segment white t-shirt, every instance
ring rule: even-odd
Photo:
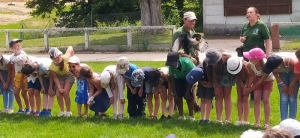
[[[117,83],[119,95],[120,97],[120,99],[124,99],[124,92],[123,94],[124,88],[124,81],[122,76],[116,72],[116,65],[109,65],[111,66],[107,66],[103,71],[104,73],[104,71],[108,71],[114,75]],[[108,94],[109,98],[113,97],[112,91],[110,87],[110,85],[106,88],[105,88]]]
[[[35,81],[38,77],[38,71],[35,70],[33,73],[36,73],[36,76],[33,76],[31,73],[28,78],[27,76],[27,78],[28,82],[33,81],[31,82],[35,83]],[[24,61],[27,62],[29,64],[39,61],[37,60],[39,59],[33,56],[26,56],[28,57],[28,61]]]
[[[11,56],[9,55],[2,55],[2,59],[3,57],[2,62],[3,60],[3,64],[2,66],[0,62],[0,70],[7,70],[7,69],[6,65],[10,63],[10,60]]]
[[[20,72],[24,63],[22,59],[26,56],[26,53],[22,50],[20,54],[16,56],[15,57],[14,53],[11,55],[10,60],[11,63],[14,64],[15,70],[16,73]]]
[[[49,74],[49,66],[51,65],[52,61],[50,58],[38,58],[37,61],[38,66],[39,64],[38,74],[42,76],[48,76]]]

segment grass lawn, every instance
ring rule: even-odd
[[[282,50],[297,50],[298,49],[300,45],[299,46],[300,42],[300,39],[296,39],[298,40],[294,40],[289,42],[284,43],[280,48]]]
[[[105,137],[103,138],[110,137],[151,137],[155,138],[159,137],[161,138],[166,136],[171,133],[175,134],[178,137],[205,137],[209,138],[224,137],[229,138],[238,137],[246,130],[254,127],[248,126],[235,126],[234,123],[238,119],[237,114],[237,109],[236,105],[237,99],[235,86],[232,90],[233,107],[232,114],[232,124],[225,125],[221,125],[213,123],[209,124],[199,124],[200,114],[196,112],[195,117],[198,122],[185,121],[177,120],[178,114],[176,110],[172,120],[167,120],[163,121],[159,120],[137,119],[126,119],[122,120],[104,119],[106,120],[92,118],[94,112],[89,112],[89,118],[78,118],[72,117],[68,118],[55,116],[60,112],[59,107],[55,98],[53,110],[53,117],[47,118],[35,117],[18,114],[13,114],[9,115],[0,113],[0,137]],[[271,125],[274,126],[280,122],[279,101],[279,93],[277,87],[274,82],[274,90],[271,95]],[[87,64],[92,67],[94,71],[101,72],[106,66],[115,64],[115,62],[88,62]],[[132,61],[140,67],[149,66],[156,67],[160,67],[164,66],[164,62],[144,62],[138,62]],[[70,94],[71,98],[73,116],[77,114],[77,107],[74,101],[75,97],[75,86],[74,84]],[[249,121],[253,124],[254,120],[253,102],[251,102]],[[211,114],[211,119],[214,123],[216,119],[215,107]],[[113,114],[112,106],[107,113],[110,118]],[[186,104],[184,102],[184,110],[186,116],[188,112]],[[263,112],[261,112],[261,124],[265,123],[264,122]],[[127,111],[127,103],[125,106],[125,116],[128,117]],[[15,101],[14,106],[15,112],[18,108],[18,107]],[[159,110],[158,119],[161,115],[161,110]],[[2,110],[2,97],[0,103]],[[261,111],[263,111],[263,106],[261,106]],[[149,115],[146,107],[147,116]]]

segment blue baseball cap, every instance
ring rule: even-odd
[[[280,65],[281,64],[283,63],[283,60],[280,56],[276,55],[272,55],[269,57],[268,58],[266,62],[263,66],[262,71],[267,74],[269,74],[274,71],[274,69],[278,68]]]
[[[186,79],[189,84],[195,84],[195,83],[203,78],[204,73],[202,69],[203,68],[197,67],[195,67],[187,74]]]
[[[13,44],[24,41],[20,39],[12,39],[9,43],[9,47],[12,47],[13,45]]]

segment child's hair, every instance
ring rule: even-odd
[[[92,78],[93,74],[93,72],[91,68],[87,66],[83,66],[80,70],[80,75],[83,77],[88,78]]]
[[[34,69],[33,65],[29,64],[25,64],[22,66],[21,73],[27,75],[28,75],[33,73],[35,69]]]
[[[223,63],[222,59],[220,59],[218,63],[216,64],[218,65],[213,66],[215,65],[209,65],[203,68],[207,68],[205,70],[207,74],[208,80],[209,81],[213,83],[213,72],[215,72],[218,78],[216,79],[221,80],[222,77],[224,72],[224,69],[227,69],[225,68],[227,63]]]
[[[295,53],[296,57],[299,58],[300,58],[300,49],[299,47]]]
[[[284,129],[269,129],[265,131],[263,137],[261,138],[292,138],[292,136],[290,132]]]

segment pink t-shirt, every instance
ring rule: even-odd
[[[294,73],[296,74],[300,74],[300,62],[298,60],[294,65]]]

